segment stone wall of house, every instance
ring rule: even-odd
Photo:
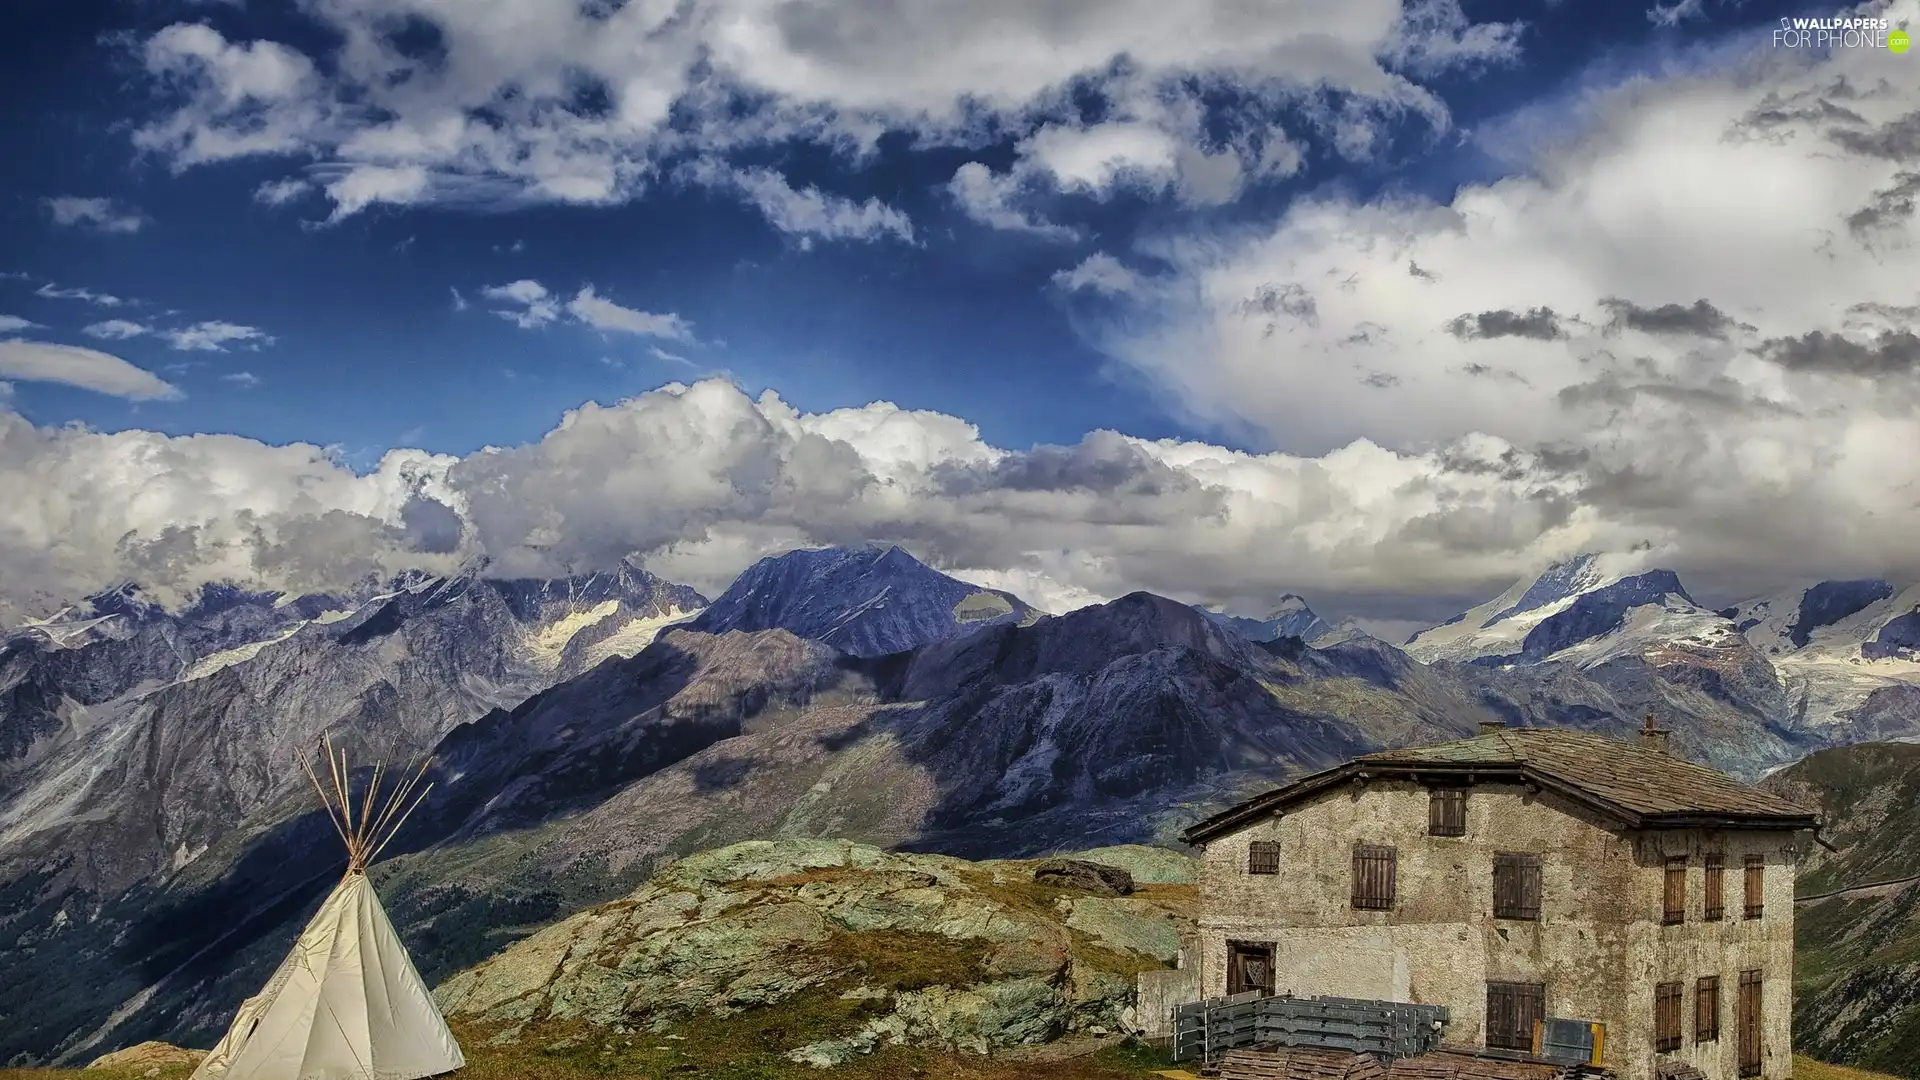
[[[1762,1078],[1791,1077],[1794,884],[1798,852],[1793,834],[1776,832],[1672,830],[1635,835],[1636,861],[1640,868],[1638,898],[1643,917],[1628,928],[1628,955],[1635,961],[1629,970],[1627,1015],[1646,1017],[1646,1024],[1627,1025],[1624,1034],[1635,1041],[1618,1049],[1640,1060],[1651,1060],[1656,986],[1671,981],[1682,983],[1682,1048],[1666,1056],[1692,1063],[1713,1080],[1735,1080],[1738,1076],[1737,1004],[1741,972],[1752,970],[1761,972],[1761,1022]],[[1685,922],[1663,926],[1665,859],[1680,854],[1688,857]],[[1697,979],[1709,975],[1719,976],[1719,1038],[1701,1043],[1696,1028]],[[1705,853],[1716,851],[1724,854],[1724,915],[1719,921],[1705,921]],[[1744,857],[1750,853],[1764,856],[1762,915],[1756,919],[1744,918]]]
[[[1517,785],[1478,785],[1468,798],[1465,837],[1428,836],[1429,791],[1409,781],[1378,781],[1331,791],[1205,845],[1200,893],[1200,985],[1206,996],[1224,994],[1229,941],[1274,944],[1277,993],[1332,995],[1442,1004],[1450,1008],[1447,1043],[1484,1046],[1487,981],[1544,983],[1547,1015],[1606,1022],[1608,1062],[1627,1080],[1651,1076],[1655,985],[1667,979],[1684,980],[1682,1058],[1697,1063],[1714,1080],[1735,1080],[1734,1004],[1740,970],[1763,970],[1766,1077],[1789,1076],[1793,862],[1780,834],[1625,833],[1569,799]],[[1498,852],[1538,853],[1542,860],[1541,919],[1526,921],[1493,918],[1493,863]],[[1359,843],[1388,844],[1397,849],[1397,898],[1392,911],[1355,910],[1351,904],[1353,846]],[[1714,1043],[1694,1044],[1694,978],[1718,971],[1722,981],[1721,1037]],[[1701,853],[1710,845],[1726,852],[1727,920],[1701,923]],[[1691,853],[1688,923],[1661,925],[1665,856]],[[1763,919],[1742,920],[1741,859],[1749,849],[1770,857]],[[1279,874],[1248,874],[1248,845],[1257,839],[1280,843]]]

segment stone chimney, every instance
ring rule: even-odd
[[[1500,731],[1505,729],[1507,725],[1504,721],[1494,720],[1481,720],[1478,725],[1479,734],[1484,735]]]
[[[1662,753],[1670,753],[1670,730],[1657,727],[1655,717],[1649,713],[1645,718],[1641,733],[1641,741],[1644,748]]]

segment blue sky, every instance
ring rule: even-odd
[[[824,409],[876,399],[966,416],[997,446],[1067,443],[1098,427],[1154,438],[1220,436],[1165,408],[1163,395],[1120,373],[1076,333],[1050,276],[1092,251],[1162,227],[1180,210],[1148,196],[1054,199],[1053,220],[1087,228],[1086,240],[1065,243],[995,230],[966,218],[941,188],[961,163],[1011,161],[1012,138],[972,151],[882,146],[877,160],[851,166],[800,146],[768,148],[761,156],[787,166],[789,179],[858,200],[876,196],[912,219],[918,239],[798,244],[734,197],[670,183],[615,206],[531,206],[507,210],[376,207],[320,229],[323,200],[272,208],[252,199],[260,184],[300,173],[287,158],[243,159],[174,171],[127,136],[164,101],[139,73],[138,41],[179,20],[204,21],[233,41],[262,37],[321,45],[326,38],[280,3],[140,3],[30,3],[1,48],[6,92],[0,121],[29,152],[0,163],[10,267],[33,277],[5,285],[5,310],[46,325],[44,339],[89,345],[79,328],[108,316],[230,322],[272,335],[272,345],[185,353],[149,336],[114,351],[187,390],[183,401],[134,405],[52,384],[21,384],[17,406],[36,422],[234,433],[346,446],[358,459],[399,444],[454,453],[537,438],[565,409],[713,371],[727,371],[751,389],[774,386],[802,409]],[[1456,129],[1468,129],[1559,90],[1595,62],[1772,21],[1771,7],[1756,2],[1663,28],[1632,6],[1526,3],[1463,5],[1473,22],[1523,21],[1521,59],[1433,79]],[[1422,118],[1410,118],[1379,160],[1352,162],[1310,146],[1305,168],[1205,214],[1210,220],[1264,219],[1300,191],[1335,183],[1366,193],[1391,184],[1446,198],[1461,179],[1482,180],[1498,165]],[[520,331],[476,305],[456,312],[450,289],[478,302],[480,290],[526,278],[569,291],[585,283],[626,306],[678,313],[694,324],[698,345],[604,336],[579,325]],[[108,199],[145,219],[136,233],[108,233],[56,224],[44,200],[65,195]],[[46,281],[140,301],[122,311],[33,295]],[[245,371],[257,386],[221,380]]]
[[[1626,487],[1713,459],[1752,481],[1753,429],[1658,463],[1641,453],[1676,416],[1644,412],[1726,386],[1826,415],[1862,389],[1786,366],[1779,343],[1813,332],[1896,335],[1906,323],[1859,323],[1859,303],[1892,311],[1916,298],[1876,284],[1787,313],[1773,297],[1781,266],[1812,267],[1869,205],[1902,228],[1899,94],[1848,96],[1917,65],[1866,50],[1782,54],[1764,41],[1783,14],[1835,14],[1798,4],[1693,0],[1671,6],[1550,2],[1287,3],[1243,24],[1245,6],[1200,4],[1179,20],[1145,3],[816,4],[803,0],[578,5],[505,0],[449,8],[412,0],[30,0],[13,8],[0,48],[0,119],[16,151],[0,159],[0,316],[11,317],[7,409],[41,438],[72,422],[99,436],[235,435],[253,444],[329,446],[347,510],[392,525],[407,499],[434,497],[469,515],[458,466],[377,464],[396,447],[467,459],[485,445],[535,450],[570,410],[718,376],[749,401],[768,389],[884,487],[910,465],[941,500],[961,470],[1128,458],[1058,480],[1103,508],[1013,551],[928,526],[917,509],[889,506],[848,523],[682,507],[683,530],[594,524],[562,570],[629,543],[708,585],[765,547],[884,535],[956,569],[1078,602],[1133,584],[1255,607],[1285,586],[1371,610],[1387,595],[1466,596],[1564,548],[1653,542],[1677,562],[1730,567],[1728,589],[1788,579],[1804,569],[1777,552],[1730,554],[1728,511]],[[1760,172],[1701,150],[1775,103],[1818,99],[1862,125],[1827,207],[1779,193],[1780,245],[1663,282],[1657,246],[1700,254],[1681,222],[1707,219],[1731,189],[1758,199],[1807,154]],[[1287,504],[1294,555],[1243,538],[1157,536],[1137,551],[1106,548],[1127,502],[1115,476],[1158,499],[1191,485],[1200,519],[1262,529],[1234,500]],[[1630,314],[1699,301],[1754,335],[1712,358]],[[1291,478],[1283,495],[1199,461],[1238,450]],[[273,505],[169,506],[165,513],[223,536],[215,522],[287,509]],[[581,513],[548,507],[485,548],[552,551],[526,536]],[[933,414],[912,434],[868,432],[874,401]],[[1356,284],[1363,256],[1446,309]],[[1518,453],[1534,464],[1513,491],[1480,490],[1477,479]],[[1872,539],[1821,562],[1884,569],[1891,546]],[[95,511],[103,538],[166,531]],[[1846,257],[1887,272],[1887,234]],[[1374,482],[1397,484],[1395,523],[1377,519]],[[229,542],[181,582],[239,565]],[[18,543],[77,528],[61,509]],[[738,477],[724,454],[715,491],[758,490]],[[1621,441],[1622,409],[1641,417],[1644,441]],[[1666,195],[1662,154],[1692,172]],[[1313,517],[1335,505],[1362,542]],[[1802,108],[1805,139],[1840,138]],[[1118,449],[1088,439],[1105,428],[1133,438]],[[783,470],[806,469],[791,448],[770,452]],[[1860,433],[1821,432],[1842,455]],[[1397,536],[1429,553],[1387,556]]]

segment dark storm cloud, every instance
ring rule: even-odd
[[[1601,300],[1601,305],[1611,313],[1607,330],[1628,329],[1655,335],[1694,335],[1724,340],[1732,329],[1753,329],[1727,315],[1704,298],[1696,300],[1692,305],[1669,303],[1654,307],[1645,307],[1619,297],[1608,297]]]
[[[1909,161],[1920,160],[1920,111],[1915,111],[1867,131],[1836,128],[1827,133],[1830,140],[1850,152],[1864,156],[1893,161]]]
[[[415,550],[437,554],[451,553],[459,547],[462,531],[462,522],[456,511],[440,501],[417,495],[404,505],[401,512],[402,527],[408,535]]]
[[[1920,336],[1908,330],[1882,332],[1868,344],[1820,331],[1814,331],[1797,338],[1776,338],[1764,343],[1759,351],[1762,357],[1788,370],[1860,376],[1898,375],[1920,370]]]
[[[1515,337],[1546,341],[1566,337],[1560,318],[1550,307],[1541,306],[1520,313],[1510,309],[1503,309],[1463,314],[1446,323],[1446,330],[1460,340],[1481,340],[1508,337]]]
[[[1249,316],[1263,315],[1269,317],[1284,315],[1292,317],[1309,326],[1318,326],[1317,302],[1305,287],[1297,283],[1264,284],[1238,306],[1240,313]]]
[[[1703,383],[1682,383],[1671,378],[1656,375],[1632,381],[1610,372],[1592,381],[1567,387],[1556,396],[1563,407],[1572,410],[1593,406],[1608,408],[1626,408],[1645,398],[1680,406],[1695,412],[1710,412],[1732,416],[1767,415],[1795,415],[1794,410],[1775,402],[1756,397],[1743,386],[1725,376],[1716,376]]]
[[[1920,172],[1901,172],[1895,176],[1896,183],[1890,188],[1875,192],[1874,201],[1846,218],[1849,230],[1858,238],[1865,240],[1878,230],[1898,225],[1915,216],[1916,196],[1920,196]]]
[[[1426,281],[1433,282],[1438,280],[1438,276],[1431,271],[1421,268],[1417,262],[1409,260],[1408,267],[1409,275]]]

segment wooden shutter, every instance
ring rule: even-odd
[[[1750,970],[1740,973],[1737,1006],[1738,1074],[1742,1077],[1758,1076],[1761,1072],[1762,1056],[1760,1021],[1762,998],[1762,980],[1760,970]]]
[[[1436,789],[1432,792],[1430,804],[1429,833],[1436,836],[1464,836],[1466,831],[1466,821],[1465,817],[1467,793],[1465,789]]]
[[[1718,976],[1704,976],[1697,979],[1695,1019],[1695,1043],[1715,1042],[1719,1036],[1719,1018],[1720,1012],[1718,982]]]
[[[1704,854],[1704,903],[1703,918],[1708,921],[1718,921],[1724,917],[1724,853],[1715,852]]]
[[[1357,909],[1390,910],[1394,904],[1397,882],[1397,853],[1394,847],[1379,845],[1356,845],[1353,854],[1352,906]]]
[[[1677,924],[1685,921],[1686,895],[1687,857],[1683,855],[1667,858],[1665,865],[1663,916],[1663,924]]]
[[[1258,991],[1271,996],[1274,985],[1274,945],[1265,943],[1229,942],[1227,993],[1231,995],[1251,991]]]
[[[1267,875],[1277,874],[1279,869],[1280,846],[1277,842],[1267,841],[1251,841],[1249,848],[1248,874]]]
[[[1658,1052],[1669,1052],[1679,1050],[1682,1044],[1681,1023],[1683,986],[1680,981],[1658,983],[1656,987],[1654,1024],[1655,1028],[1654,1049]]]
[[[1757,919],[1762,917],[1764,892],[1764,856],[1755,854],[1745,856],[1745,903],[1744,914],[1746,919]]]
[[[1532,1051],[1534,1023],[1544,1017],[1544,985],[1536,983],[1487,982],[1486,1043],[1487,1048],[1495,1048]]]
[[[1497,853],[1494,862],[1494,914],[1496,918],[1536,920],[1540,917],[1541,889],[1541,863],[1538,855],[1515,853]]]

